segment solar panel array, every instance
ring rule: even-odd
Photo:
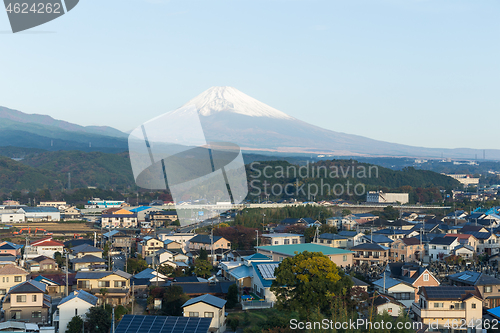
[[[260,273],[264,279],[275,279],[275,274],[274,276],[275,269],[280,265],[278,264],[258,264],[257,267]]]
[[[207,333],[211,322],[211,318],[185,317],[163,316],[130,315],[129,315],[125,315],[115,329],[115,333]]]
[[[464,274],[459,277],[458,278],[458,279],[463,280],[467,280],[472,277],[472,276],[468,274]]]
[[[474,293],[475,288],[470,286],[466,287],[466,286],[459,287],[455,286],[441,286],[437,287],[426,287],[426,291],[428,299],[460,299],[466,294],[470,293]]]

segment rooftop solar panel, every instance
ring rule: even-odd
[[[275,269],[280,265],[278,264],[258,264],[257,267],[260,273],[264,279],[275,279],[275,274],[274,276]]]
[[[207,333],[211,322],[211,318],[176,317],[156,316],[134,315],[125,315],[116,327],[115,332],[118,333]]]

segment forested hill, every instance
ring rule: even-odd
[[[13,190],[27,190],[31,191],[42,189],[60,190],[67,187],[68,182],[68,173],[71,173],[71,188],[96,187],[124,191],[136,189],[129,159],[127,153],[114,154],[98,152],[64,151],[51,152],[47,151],[27,151],[19,162],[7,157],[0,156],[0,193],[8,193]],[[418,188],[424,188],[443,189],[448,190],[459,186],[458,181],[431,171],[419,170],[408,168],[401,171],[396,171],[350,160],[332,160],[299,166],[283,161],[272,161],[256,162],[247,165],[248,180],[257,186],[259,181],[267,180],[272,183],[286,184],[298,182],[302,184],[327,182],[331,185],[344,184],[349,180],[354,183],[363,183],[368,190],[394,190],[402,192],[414,191]],[[263,171],[267,166],[266,173],[272,175],[268,180]],[[300,175],[291,174],[294,169],[304,174]],[[276,174],[281,169],[285,171],[285,175]],[[319,170],[319,174],[312,174],[312,169]],[[304,167],[309,170],[307,175]],[[355,172],[354,177],[352,173],[353,167]],[[15,151],[12,147],[9,152]],[[286,175],[287,168],[290,174]],[[366,174],[362,175],[363,169]]]

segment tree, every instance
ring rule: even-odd
[[[205,278],[209,277],[213,268],[213,267],[210,262],[206,260],[196,259],[194,265],[195,263],[195,267],[194,272],[197,276]]]
[[[108,333],[111,327],[111,317],[107,310],[103,307],[91,307],[88,312],[86,317],[85,326],[85,331],[89,333]]]
[[[199,259],[202,260],[208,261],[208,254],[207,252],[203,247],[200,251],[199,255]]]
[[[106,303],[106,295],[108,292],[109,291],[105,288],[101,288],[100,291],[101,296],[102,294],[103,300],[103,307]]]
[[[61,253],[59,252],[55,252],[54,254],[54,258],[56,261],[56,262],[60,268],[65,265],[65,259],[63,258]]]
[[[332,300],[335,295],[345,294],[348,292],[346,287],[352,286],[352,282],[347,282],[346,277],[329,258],[321,253],[304,251],[291,258],[284,259],[276,269],[275,274],[276,279],[272,282],[271,291],[275,293],[277,300],[277,305],[278,309],[296,311],[305,317],[309,318],[312,312],[316,310],[326,313],[331,309]]]
[[[138,258],[129,258],[127,261],[127,272],[134,275],[142,271],[147,268],[148,268],[148,265],[146,261],[139,255],[138,254]]]
[[[239,325],[239,317],[234,317],[230,319],[228,324],[229,324],[230,327],[232,331],[236,332],[237,329]]]
[[[168,286],[170,287],[164,288],[163,301],[162,311],[164,315],[173,316],[182,316],[182,306],[189,298],[183,291],[182,287],[178,286]]]
[[[227,296],[227,302],[226,307],[230,309],[234,307],[238,302],[238,288],[236,284],[233,284],[229,286]]]
[[[74,316],[68,324],[65,333],[81,333],[82,331],[82,327],[84,323],[80,316]]]

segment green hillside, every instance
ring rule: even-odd
[[[250,186],[248,200],[257,201],[269,198],[274,201],[289,198],[304,200],[318,200],[340,198],[355,201],[365,201],[365,191],[374,190],[392,191],[410,193],[410,202],[439,202],[442,197],[440,190],[450,190],[460,186],[459,182],[453,179],[431,171],[408,168],[398,171],[350,160],[331,160],[298,166],[285,161],[273,161],[255,162],[247,165],[247,175]],[[3,194],[11,191],[47,189],[59,190],[67,188],[68,180],[68,173],[71,173],[71,188],[95,187],[123,191],[136,190],[128,154],[126,153],[113,154],[98,152],[64,151],[18,151],[14,148],[10,148],[3,154],[17,155],[23,153],[24,159],[16,161],[6,157],[0,157],[0,188]],[[315,186],[325,189],[329,188],[330,192],[326,191],[314,193]],[[363,194],[357,195],[354,189],[363,190]],[[349,185],[351,193],[346,189]]]

